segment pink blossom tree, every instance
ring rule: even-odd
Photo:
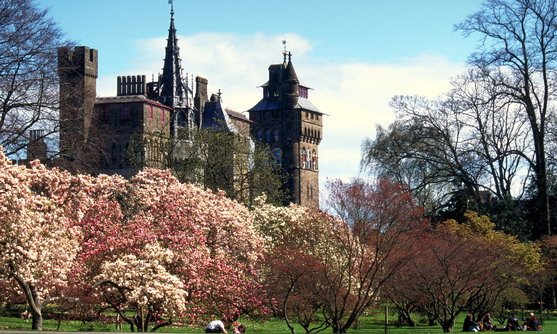
[[[80,248],[81,231],[75,224],[84,210],[83,202],[71,200],[76,193],[83,197],[88,197],[80,191],[80,179],[56,169],[48,170],[38,162],[34,162],[28,167],[14,165],[0,152],[0,232],[0,282],[15,293],[23,295],[27,301],[32,318],[32,329],[42,330],[42,310],[45,305],[55,300],[63,295],[63,288],[68,284],[68,276]]]
[[[264,304],[265,296],[258,280],[258,264],[262,253],[262,241],[253,228],[251,214],[245,207],[227,198],[223,194],[206,191],[192,185],[179,183],[168,171],[146,170],[134,177],[122,188],[115,189],[111,194],[97,200],[82,220],[84,235],[83,251],[81,258],[86,277],[94,278],[100,288],[120,289],[119,295],[127,300],[115,303],[110,294],[98,293],[104,302],[116,307],[117,313],[121,306],[133,304],[136,314],[128,319],[143,319],[133,323],[137,330],[147,329],[146,320],[158,321],[155,326],[171,323],[171,318],[185,317],[186,321],[194,323],[214,316],[236,318],[240,313],[265,311]],[[119,277],[107,276],[107,268],[118,262],[121,274],[125,274],[125,261],[138,261],[149,267],[156,255],[147,255],[145,245],[153,244],[172,255],[170,262],[157,261],[161,266],[159,274],[178,278],[182,285],[172,285],[173,293],[184,298],[184,307],[175,307],[170,313],[170,306],[157,306],[156,317],[141,314],[147,300],[153,300],[146,293],[149,282]],[[130,298],[138,293],[142,290],[143,296]]]

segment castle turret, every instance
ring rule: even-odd
[[[252,137],[271,148],[274,156],[281,165],[288,178],[288,191],[290,195],[289,201],[308,207],[319,207],[318,152],[318,146],[322,137],[323,115],[308,99],[308,92],[309,88],[300,84],[291,59],[291,54],[284,52],[284,63],[269,66],[269,79],[263,86],[263,98],[253,107],[249,111],[249,119],[253,122],[251,128]]]
[[[292,107],[296,106],[298,102],[299,92],[298,85],[299,87],[299,82],[291,60],[291,53],[288,53],[288,62],[285,67],[283,71],[282,88],[282,99],[284,104],[288,107]]]
[[[93,118],[94,103],[96,96],[96,81],[98,74],[98,60],[97,50],[89,48],[85,46],[74,47],[73,50],[67,47],[62,47],[58,49],[58,71],[60,79],[60,152],[62,156],[70,160],[75,160],[84,150],[89,139]]]

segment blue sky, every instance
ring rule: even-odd
[[[223,91],[223,102],[225,106],[238,111],[245,111],[257,103],[261,96],[258,86],[267,80],[267,69],[270,64],[282,62],[282,39],[287,40],[287,47],[292,53],[294,66],[302,83],[313,88],[309,99],[327,116],[324,121],[324,138],[320,147],[320,181],[337,178],[348,180],[359,175],[360,142],[367,137],[373,137],[377,123],[386,126],[395,119],[388,103],[395,94],[437,96],[448,89],[450,78],[463,72],[466,59],[477,44],[476,39],[464,37],[452,27],[480,8],[481,0],[285,0],[281,1],[259,0],[174,0],[175,19],[184,71],[209,78],[209,92]],[[115,95],[116,76],[137,74],[156,75],[161,69],[169,23],[170,6],[167,0],[38,0],[38,5],[50,9],[50,13],[71,40],[99,50],[98,95],[103,96]]]

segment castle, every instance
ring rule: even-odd
[[[174,20],[174,11],[172,6],[163,69],[156,81],[147,82],[145,75],[123,76],[117,78],[117,95],[112,97],[96,97],[96,81],[98,74],[98,51],[84,46],[72,48],[63,47],[58,50],[58,69],[60,80],[60,166],[71,170],[96,174],[103,173],[130,176],[136,171],[127,153],[135,138],[140,137],[142,145],[139,153],[145,157],[146,166],[155,167],[162,166],[161,161],[167,158],[161,147],[163,141],[180,139],[185,142],[194,135],[196,130],[205,129],[228,132],[248,140],[266,144],[287,175],[287,186],[290,201],[307,207],[319,207],[318,156],[318,147],[322,137],[323,115],[308,99],[309,88],[300,84],[293,65],[291,53],[284,52],[282,63],[269,66],[269,80],[262,86],[263,98],[248,111],[249,117],[222,107],[220,93],[208,95],[208,80],[199,76],[195,78],[195,84],[183,74]],[[171,151],[175,155],[183,153],[183,149]]]

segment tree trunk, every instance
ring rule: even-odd
[[[32,318],[32,330],[42,330],[43,323],[42,312],[42,302],[40,298],[37,293],[36,289],[33,284],[28,284],[22,277],[14,274],[12,276],[16,281],[24,293],[29,307]],[[13,267],[13,264],[10,264],[10,267]]]
[[[445,320],[447,321],[443,321],[441,325],[442,325],[443,334],[444,333],[450,333],[452,330],[454,326],[454,321],[452,320]]]
[[[35,330],[42,331],[43,325],[43,320],[41,312],[35,312],[31,311],[32,315],[32,330]]]
[[[551,302],[553,307],[551,308],[556,309],[557,307],[557,292],[555,288],[555,285],[557,285],[557,281],[554,276],[553,280],[553,284],[551,286]]]

